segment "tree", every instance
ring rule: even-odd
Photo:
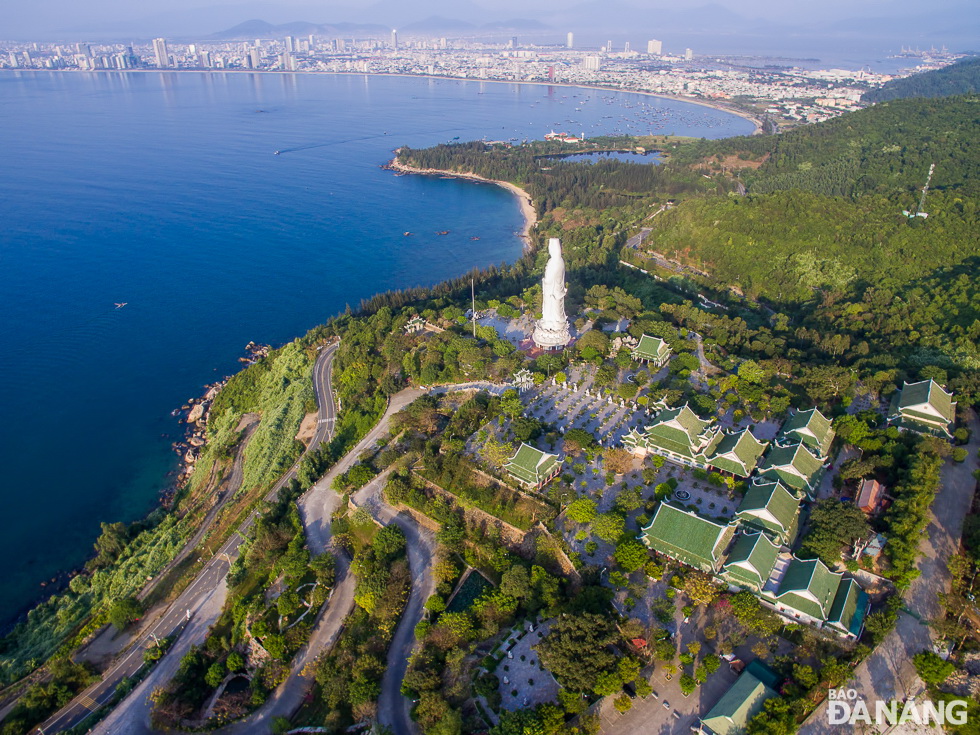
[[[713,579],[708,575],[701,572],[694,571],[688,574],[684,581],[683,588],[686,593],[694,605],[708,605],[718,598],[720,591],[718,587],[713,583]]]
[[[120,631],[124,629],[131,623],[139,619],[143,613],[142,605],[135,597],[129,596],[117,600],[112,604],[109,610],[108,615],[110,623]]]
[[[616,710],[623,714],[624,714],[630,710],[632,706],[632,701],[627,694],[623,694],[614,700],[614,706]]]
[[[220,685],[224,678],[226,673],[226,668],[220,661],[216,661],[209,667],[205,675],[205,681],[209,687],[214,688]]]
[[[584,497],[575,500],[569,504],[566,510],[566,517],[575,522],[583,524],[591,522],[596,518],[597,512],[597,504],[592,498]]]
[[[394,558],[405,548],[406,542],[404,534],[398,526],[394,525],[388,525],[379,530],[372,541],[372,546],[378,558],[379,562],[383,563]]]
[[[600,673],[612,671],[616,664],[616,657],[608,648],[619,637],[612,623],[606,616],[592,613],[562,615],[552,626],[548,635],[538,646],[541,661],[560,681],[567,690],[578,692],[590,692],[595,690]]]
[[[239,671],[245,668],[245,661],[241,654],[233,650],[228,656],[226,660],[226,666],[229,672],[234,672]]]
[[[746,728],[747,735],[796,735],[798,728],[797,717],[792,708],[792,704],[789,699],[781,697],[775,697],[766,700],[763,706],[763,710],[750,720]]]
[[[611,543],[616,543],[623,534],[625,525],[623,517],[617,514],[611,513],[605,513],[596,517],[593,527],[593,531],[597,537],[604,541]]]
[[[798,381],[812,399],[817,402],[824,402],[845,394],[852,388],[856,380],[856,375],[850,369],[834,365],[816,366],[806,368]]]
[[[628,514],[643,507],[644,503],[640,489],[637,486],[632,488],[624,488],[617,496],[614,502],[615,508],[624,514]]]
[[[867,536],[870,530],[866,515],[854,505],[829,498],[820,501],[812,508],[810,519],[810,530],[802,541],[799,554],[803,558],[819,558],[830,567],[840,561],[841,551],[843,547]]]
[[[515,564],[502,574],[500,586],[500,591],[507,595],[516,599],[524,599],[532,592],[531,587],[530,576],[526,568],[520,564]]]
[[[733,615],[746,629],[762,637],[774,635],[779,631],[783,624],[775,614],[764,608],[755,596],[747,591],[742,591],[730,597],[728,603]]]
[[[632,469],[633,455],[625,449],[610,449],[604,453],[604,459],[606,468],[619,476],[628,472]]]
[[[928,685],[937,686],[945,681],[956,669],[955,664],[944,660],[933,652],[927,650],[913,656],[913,663],[920,678]]]
[[[297,611],[301,605],[299,597],[296,592],[290,590],[281,594],[277,600],[277,611],[281,617],[287,617]]]
[[[619,544],[614,553],[614,558],[619,565],[625,572],[630,573],[637,571],[646,563],[649,557],[649,552],[645,545],[641,542],[635,539],[626,539]]]

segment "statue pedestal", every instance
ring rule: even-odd
[[[555,322],[546,322],[542,319],[537,322],[532,338],[535,345],[546,350],[555,350],[560,349],[567,345],[571,339],[567,323]]]

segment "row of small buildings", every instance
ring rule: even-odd
[[[748,429],[724,431],[712,420],[700,419],[687,404],[681,407],[661,410],[646,427],[633,430],[624,437],[623,445],[637,455],[658,454],[678,464],[703,469],[713,469],[746,479],[758,470],[758,478],[779,480],[799,494],[812,497],[822,478],[825,461],[835,434],[829,421],[816,409],[794,413],[783,426],[779,436],[773,444],[760,440]]]
[[[751,487],[731,522],[716,521],[666,502],[659,505],[649,525],[642,530],[641,538],[651,550],[713,575],[727,584],[732,591],[749,590],[766,606],[791,621],[830,631],[845,639],[857,640],[861,634],[869,598],[853,578],[846,574],[832,571],[819,559],[801,560],[788,551],[796,536],[801,502],[777,481]]]

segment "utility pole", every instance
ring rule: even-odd
[[[473,335],[476,339],[476,320],[475,297],[475,282],[473,278],[471,278],[471,298],[472,304],[471,311],[471,315],[473,330]]]

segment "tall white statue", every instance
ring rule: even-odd
[[[560,240],[556,238],[550,238],[548,247],[550,255],[542,282],[542,317],[537,323],[532,338],[536,345],[545,349],[557,349],[566,345],[571,338],[564,306],[564,300],[567,290],[565,283],[565,266],[562,256]]]

